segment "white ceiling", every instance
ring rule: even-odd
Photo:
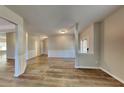
[[[1,32],[4,33],[9,32],[13,32],[16,26],[14,26],[16,25],[12,23],[6,20],[7,19],[0,18],[0,34]]]
[[[51,5],[46,6],[40,5],[42,6],[34,5],[23,5],[17,6],[11,5],[13,6],[6,6],[11,9],[17,13],[24,18],[25,21],[27,26],[26,26],[29,32],[34,33],[39,35],[40,34],[50,35],[58,33],[58,30],[64,28],[68,28],[77,22],[79,23],[79,29],[82,29],[93,22],[100,21],[114,11],[120,7],[121,6],[116,6],[108,5],[110,6],[102,5],[84,5],[78,6],[70,5],[72,6],[67,5],[59,6],[60,5],[56,6],[55,5],[49,6]]]
[[[9,25],[13,24],[11,23],[6,20],[2,18],[0,18],[0,26]]]

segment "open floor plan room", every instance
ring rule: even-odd
[[[124,6],[120,5],[61,5],[63,6],[57,5],[21,5],[1,5],[0,8],[0,87],[124,87],[124,25]]]

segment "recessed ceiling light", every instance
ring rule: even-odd
[[[40,35],[41,40],[48,38],[48,36],[42,35]]]
[[[64,34],[68,32],[67,29],[61,29],[60,28],[59,33]]]
[[[46,36],[41,37],[44,38],[44,39],[49,37]]]

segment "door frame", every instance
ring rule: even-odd
[[[15,44],[16,42],[15,51],[15,68],[14,77],[17,77],[24,73],[27,65],[26,62],[26,51],[25,47],[26,49],[25,38],[26,37],[23,25],[23,18],[22,18],[12,11],[5,6],[2,6],[1,4],[0,9],[0,17],[14,24],[16,24],[16,40]]]

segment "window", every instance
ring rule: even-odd
[[[6,50],[6,42],[0,42],[0,50]]]
[[[6,62],[6,33],[0,33],[0,63],[2,63]]]
[[[85,40],[81,40],[81,45],[80,43],[81,47],[80,45],[81,53],[88,53],[88,44],[87,39],[83,39]]]

